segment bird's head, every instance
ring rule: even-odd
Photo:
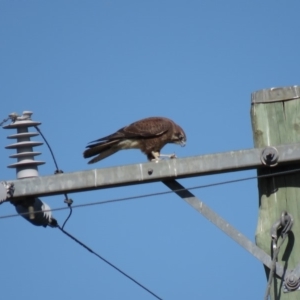
[[[186,135],[182,128],[178,125],[176,125],[175,128],[174,132],[172,136],[172,141],[173,143],[181,145],[182,147],[185,146],[187,138],[186,139]]]

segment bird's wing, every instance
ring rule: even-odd
[[[110,141],[123,139],[138,138],[148,138],[160,136],[166,132],[171,128],[172,124],[169,119],[160,117],[150,117],[133,123],[120,129],[116,132],[112,134],[99,139],[95,140],[89,143],[97,143],[103,141]],[[86,146],[89,147],[91,146]]]
[[[170,121],[164,118],[155,117],[151,117],[153,118],[147,118],[133,123],[128,126],[124,127],[122,130],[123,134],[127,137],[139,138],[143,138],[155,137],[159,136],[163,134],[169,130],[171,126]]]

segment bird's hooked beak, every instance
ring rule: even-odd
[[[181,140],[180,143],[181,147],[184,147],[186,145],[186,141],[185,140]]]

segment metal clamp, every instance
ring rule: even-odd
[[[14,185],[13,183],[9,183],[5,181],[1,181],[3,182],[0,182],[0,204],[1,204],[6,201],[10,198],[12,198],[14,191]]]
[[[50,209],[49,205],[42,201],[38,198],[30,197],[26,197],[28,198],[21,199],[14,203],[17,212],[24,218],[31,223],[36,226],[40,226],[47,227],[45,226],[55,227],[57,226],[57,222],[52,216],[51,207]]]
[[[274,251],[278,255],[279,250],[281,243],[278,247],[277,244],[278,237],[277,233],[278,229],[282,228],[281,232],[280,234],[282,238],[282,243],[286,237],[288,233],[291,229],[293,225],[293,218],[290,214],[285,211],[283,211],[280,218],[275,222],[271,229],[272,242],[272,246]],[[283,291],[286,292],[290,292],[295,291],[300,289],[300,263],[295,269],[288,272],[287,273],[284,279],[284,284]]]
[[[278,235],[277,233],[280,228],[282,228],[282,229],[280,234],[283,239],[283,236],[287,234],[291,229],[293,225],[293,216],[285,211],[283,211],[280,217],[273,225],[271,229],[272,244],[273,250],[277,249],[277,245]]]
[[[269,296],[272,282],[274,277],[274,275],[276,268],[276,263],[280,249],[288,235],[288,233],[291,229],[293,224],[293,220],[292,216],[285,211],[283,211],[279,219],[273,225],[270,231],[272,240],[273,255],[272,262],[270,269],[267,287],[264,299],[267,300]],[[282,238],[279,244],[277,245],[278,238],[278,234],[277,233],[279,229],[282,229],[280,234]],[[286,280],[286,276],[281,278]]]

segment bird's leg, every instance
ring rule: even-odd
[[[152,151],[151,154],[154,157],[150,160],[152,161],[157,162],[161,159],[159,158],[163,158],[165,157],[171,159],[177,158],[176,157],[176,155],[174,154],[160,154],[160,152],[158,152]]]
[[[153,157],[151,160],[151,161],[158,162],[160,159],[159,160],[160,154],[159,152],[151,151],[151,153]]]
[[[166,157],[172,159],[176,158],[176,156],[173,152],[173,154],[160,154],[159,157]]]

